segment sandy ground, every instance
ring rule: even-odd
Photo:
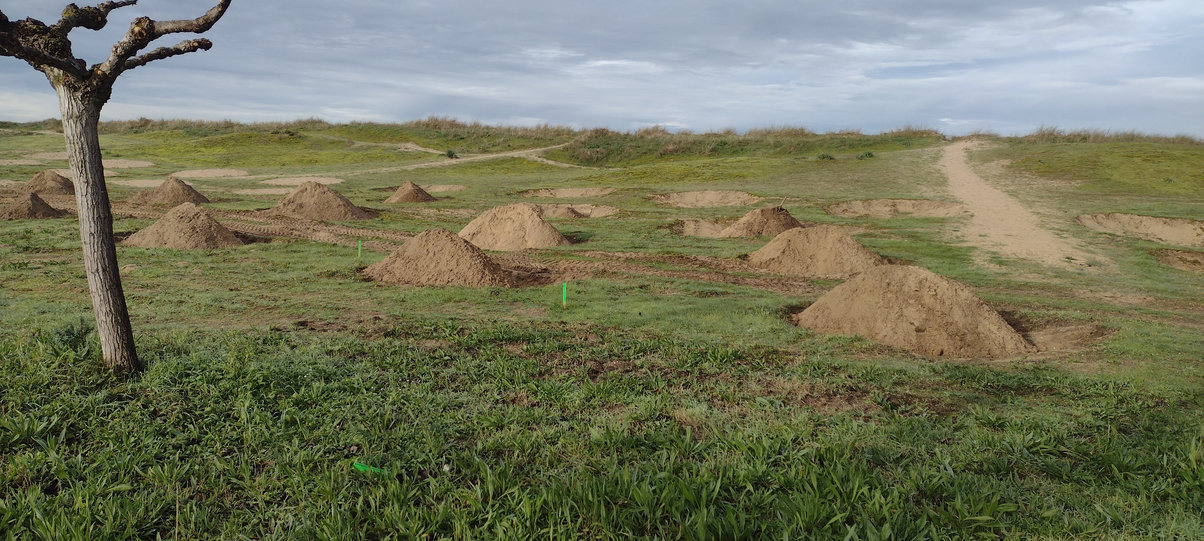
[[[961,201],[972,214],[971,221],[961,230],[967,242],[1009,257],[1034,261],[1050,266],[1066,268],[1080,268],[1086,265],[1089,255],[1074,242],[1060,237],[1041,226],[1038,217],[1016,199],[989,184],[973,171],[966,160],[966,151],[979,143],[975,141],[963,141],[950,144],[945,148],[938,165],[948,176],[950,192]]]
[[[198,169],[196,170],[188,170],[176,172],[170,175],[183,178],[217,178],[240,177],[245,177],[249,175],[245,170],[237,169]]]
[[[269,179],[261,182],[265,184],[283,186],[298,186],[306,182],[315,182],[326,185],[337,184],[344,182],[343,179],[331,177],[316,177],[289,177]]]

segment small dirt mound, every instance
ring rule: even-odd
[[[13,200],[0,211],[0,219],[11,220],[58,218],[67,215],[67,212],[53,208],[35,193],[26,193]]]
[[[790,229],[781,233],[763,247],[749,255],[748,264],[779,274],[809,278],[842,279],[885,263],[883,258],[872,252],[853,239],[840,228],[835,226],[816,226]]]
[[[284,214],[319,221],[341,221],[360,220],[374,218],[376,214],[357,207],[339,193],[317,182],[305,182],[292,191],[275,206],[266,212],[273,214]]]
[[[554,189],[539,189],[522,192],[521,195],[529,197],[554,198],[575,198],[594,197],[607,195],[617,190],[614,188],[556,188]]]
[[[1093,230],[1117,235],[1134,237],[1155,242],[1179,245],[1204,247],[1204,221],[1178,218],[1168,218],[1116,213],[1081,215],[1077,220],[1081,225]]]
[[[1153,253],[1156,259],[1165,264],[1172,267],[1191,272],[1204,272],[1204,252],[1189,251],[1181,250],[1171,250],[1158,250]]]
[[[967,214],[968,210],[961,204],[943,201],[903,199],[878,199],[851,201],[829,205],[824,209],[827,213],[835,216],[850,217],[888,218],[903,214],[924,217],[953,217]]]
[[[128,237],[122,244],[132,246],[147,248],[166,248],[186,250],[195,249],[215,249],[242,245],[244,243],[235,234],[212,218],[205,210],[193,203],[184,203],[167,212],[160,220]]]
[[[497,207],[485,212],[465,226],[459,234],[473,244],[483,249],[502,251],[515,251],[530,248],[541,248],[572,244],[569,240],[541,217],[536,206],[526,203],[521,203],[501,207]]]
[[[20,193],[36,193],[40,195],[75,195],[75,190],[71,180],[64,176],[53,170],[45,170],[38,173],[27,183],[20,189]]]
[[[611,216],[620,213],[621,209],[615,207],[603,205],[581,204],[541,204],[536,206],[544,218],[594,218]]]
[[[388,203],[430,202],[436,201],[436,198],[411,181],[407,181],[400,187],[388,198],[383,202]]]
[[[875,341],[931,357],[952,358],[1002,358],[1018,356],[1036,350],[995,311],[974,295],[968,287],[919,267],[895,265],[883,265],[868,270],[833,289],[793,318],[796,324],[825,334],[860,335]]]
[[[444,229],[432,229],[417,235],[382,261],[367,267],[363,272],[369,279],[385,283],[424,286],[462,286],[475,287],[508,286],[514,285],[510,275],[479,248],[457,235]]]
[[[174,177],[170,177],[167,181],[162,182],[159,186],[152,190],[138,193],[129,202],[136,205],[169,206],[174,207],[184,203],[202,204],[211,202],[208,198],[201,194],[188,184]]]
[[[737,221],[720,232],[719,237],[746,237],[775,236],[787,230],[804,226],[781,206],[775,206],[751,211]]]
[[[671,206],[687,208],[696,208],[726,206],[740,206],[754,204],[763,199],[747,192],[737,191],[706,190],[702,191],[683,192],[663,194],[651,197],[653,201]]]

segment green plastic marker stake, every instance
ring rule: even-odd
[[[567,310],[567,282],[564,282],[562,289],[562,308]]]
[[[367,473],[382,474],[387,474],[389,471],[379,468],[375,467],[365,464],[357,462],[353,462],[352,465],[356,470]]]
[[[358,240],[358,245],[357,258],[362,258],[362,240]]]

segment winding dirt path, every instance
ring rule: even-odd
[[[1083,268],[1087,266],[1088,254],[1072,241],[1058,236],[1041,226],[1037,216],[1013,197],[990,185],[971,169],[966,160],[966,152],[982,143],[975,141],[962,141],[948,145],[944,150],[938,165],[947,175],[951,194],[963,202],[973,215],[962,231],[966,242],[1008,257],[1038,262],[1048,266],[1063,268]]]

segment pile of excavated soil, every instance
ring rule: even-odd
[[[1204,246],[1204,221],[1176,218],[1168,218],[1116,213],[1081,215],[1077,220],[1081,225],[1093,230],[1117,235],[1134,237],[1155,242],[1187,246]]]
[[[828,214],[844,217],[857,217],[888,218],[903,214],[924,217],[953,217],[967,214],[968,210],[962,205],[958,203],[941,201],[904,199],[879,199],[875,200],[867,200],[849,201],[830,205],[824,208]]]
[[[261,181],[265,184],[283,186],[297,186],[307,182],[314,182],[325,185],[337,184],[344,183],[343,179],[332,177],[283,177]]]
[[[1035,350],[999,314],[974,295],[968,287],[919,267],[896,265],[883,265],[868,270],[831,290],[792,319],[799,325],[825,334],[860,335],[878,342],[932,357],[957,358],[1001,358],[1018,356]]]
[[[883,258],[872,252],[853,239],[840,228],[835,226],[822,225],[810,227],[794,228],[783,232],[748,257],[748,264],[779,274],[809,278],[842,279],[885,263]]]
[[[529,197],[556,198],[577,198],[603,196],[615,192],[616,188],[569,188],[539,189],[522,192],[521,195]]]
[[[1189,251],[1181,250],[1168,250],[1156,250],[1153,255],[1162,263],[1172,267],[1191,272],[1204,272],[1204,252]]]
[[[188,178],[220,178],[245,177],[248,175],[247,171],[239,169],[198,169],[194,170],[187,170],[174,173],[170,176]]]
[[[737,221],[720,232],[719,237],[746,237],[775,236],[787,230],[804,226],[781,206],[775,206],[751,211]]]
[[[375,217],[375,213],[367,211],[356,206],[339,193],[317,182],[304,182],[281,200],[278,204],[267,211],[271,214],[282,214],[319,221],[343,221],[369,219]]]
[[[130,199],[130,203],[138,205],[168,206],[174,207],[184,203],[202,204],[211,202],[208,198],[201,194],[188,184],[174,177],[170,177],[153,190],[141,192]]]
[[[696,208],[726,206],[740,206],[758,203],[762,198],[746,192],[738,191],[706,190],[702,191],[683,192],[663,194],[651,197],[653,201],[671,206],[687,208]]]
[[[620,213],[621,209],[612,206],[585,204],[541,204],[536,206],[544,218],[594,218],[611,216]]]
[[[527,203],[520,203],[491,209],[470,222],[460,231],[459,235],[482,249],[502,251],[514,251],[532,248],[541,248],[572,244],[569,240],[541,217],[537,207]]]
[[[385,283],[424,286],[466,286],[470,287],[513,286],[513,281],[508,273],[480,249],[461,237],[444,229],[431,229],[423,232],[408,241],[382,261],[367,267],[363,272],[369,279]]]
[[[67,212],[53,208],[35,193],[25,193],[11,201],[0,210],[0,219],[11,220],[36,219],[58,218],[67,215]]]
[[[71,180],[53,170],[45,170],[38,173],[27,183],[21,187],[20,193],[37,193],[41,195],[75,195],[75,190]]]
[[[400,187],[388,198],[383,202],[388,203],[428,202],[436,201],[436,198],[411,181],[407,181]]]
[[[205,210],[193,203],[184,203],[167,212],[163,217],[150,226],[135,233],[123,241],[124,245],[148,248],[197,249],[212,249],[238,246],[244,244],[234,234],[211,217]]]

